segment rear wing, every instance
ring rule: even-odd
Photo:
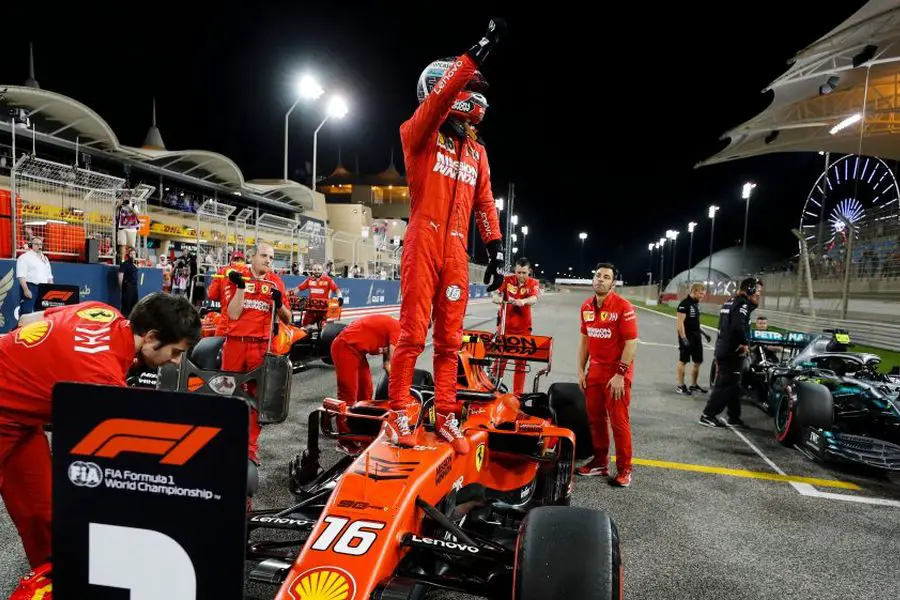
[[[473,330],[464,330],[462,346],[469,351],[474,359],[516,359],[534,362],[551,363],[553,337],[524,334],[513,334],[497,335],[492,332]]]

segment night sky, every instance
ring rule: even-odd
[[[744,212],[739,190],[746,179],[758,183],[751,206],[749,244],[765,245],[787,256],[797,248],[788,229],[797,224],[803,203],[823,164],[817,154],[780,154],[697,169],[692,166],[725,146],[718,136],[764,109],[770,98],[759,91],[787,69],[790,57],[851,15],[865,2],[767,1],[751,2],[651,3],[595,3],[588,13],[574,3],[541,3],[539,11],[522,3],[437,3],[439,13],[400,3],[241,3],[204,8],[186,3],[120,4],[116,14],[79,4],[76,12],[33,15],[21,11],[19,26],[6,28],[0,67],[0,84],[22,84],[27,77],[28,41],[35,43],[36,75],[42,88],[68,95],[92,107],[109,122],[123,144],[140,146],[149,125],[151,98],[156,97],[159,126],[168,149],[207,149],[234,158],[248,179],[282,177],[284,113],[293,101],[293,81],[310,69],[328,93],[339,92],[347,98],[351,112],[343,121],[330,121],[319,134],[319,173],[331,173],[341,148],[345,167],[375,173],[387,167],[393,147],[398,170],[404,171],[398,127],[416,107],[415,86],[419,73],[432,59],[462,53],[480,38],[491,14],[508,20],[509,33],[484,67],[490,106],[482,130],[491,164],[494,194],[505,197],[509,182],[515,182],[520,223],[530,227],[526,254],[548,273],[579,266],[579,231],[587,231],[585,266],[604,259],[616,263],[629,281],[643,280],[648,262],[647,243],[662,237],[666,229],[679,229],[677,269],[687,268],[687,221],[696,220],[694,263],[707,255],[710,240],[706,206],[719,203],[715,241],[717,250],[737,242],[742,235]],[[298,178],[312,156],[312,132],[323,115],[324,104],[298,107],[291,120],[291,173]]]

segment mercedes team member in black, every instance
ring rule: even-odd
[[[691,396],[693,392],[706,393],[708,391],[698,385],[700,366],[703,361],[703,350],[701,336],[705,337],[708,343],[711,339],[710,336],[702,330],[700,322],[700,310],[699,303],[705,295],[705,285],[701,283],[693,283],[689,293],[677,307],[676,322],[676,331],[678,336],[679,350],[679,358],[677,364],[677,374],[678,384],[676,388],[677,393]],[[692,362],[692,384],[689,389],[684,383],[685,367],[687,362]]]
[[[743,357],[749,351],[748,336],[750,324],[750,315],[758,305],[761,291],[761,283],[755,278],[747,278],[741,281],[737,295],[724,303],[721,308],[718,329],[718,336],[715,347],[716,375],[708,402],[699,419],[699,424],[709,427],[723,427],[727,426],[718,416],[727,406],[729,427],[747,427],[741,419],[740,391],[739,387]]]

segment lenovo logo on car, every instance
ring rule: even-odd
[[[423,538],[413,534],[410,540],[413,543],[436,546],[452,550],[458,550],[476,554],[480,552],[479,548],[474,546],[460,543],[441,540],[425,537]]]

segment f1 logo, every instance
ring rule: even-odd
[[[220,428],[128,419],[108,419],[97,426],[71,450],[71,454],[108,458],[114,458],[123,452],[133,452],[158,455],[162,456],[159,463],[171,465],[183,465],[212,440],[221,430]]]
[[[48,292],[43,296],[43,300],[57,301],[64,302],[70,299],[75,293],[71,291],[59,290],[52,290]]]

